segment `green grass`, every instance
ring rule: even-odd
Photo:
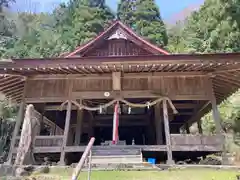
[[[91,180],[237,180],[236,175],[240,175],[240,172],[239,172],[235,170],[223,170],[201,169],[176,169],[176,170],[154,171],[93,171],[91,174]],[[50,172],[50,174],[42,175],[35,175],[35,177],[40,177],[45,176],[44,180],[45,179],[60,180],[71,180],[71,176],[72,170],[70,169],[55,169]],[[87,172],[81,172],[79,179],[83,180],[87,180]]]

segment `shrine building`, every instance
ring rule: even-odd
[[[36,161],[40,163],[46,156],[62,165],[67,165],[78,162],[90,138],[95,137],[95,143],[92,149],[93,155],[108,157],[108,162],[114,161],[114,157],[128,157],[127,163],[134,163],[141,162],[150,157],[156,159],[158,163],[172,164],[178,161],[190,158],[195,158],[209,154],[223,151],[224,139],[219,112],[217,106],[240,88],[240,53],[192,54],[171,54],[139,36],[131,29],[119,21],[115,21],[109,28],[89,42],[76,48],[72,53],[63,53],[60,57],[50,58],[33,58],[11,59],[7,61],[0,61],[0,90],[11,102],[19,104],[19,111],[12,139],[8,162],[12,163],[17,150],[26,104],[33,104],[35,111],[35,116],[39,121],[41,125],[33,144],[32,150]],[[216,134],[204,135],[200,119],[208,112],[212,112],[213,117],[216,127]],[[118,140],[116,144],[112,145],[114,106],[119,104],[118,113]],[[190,133],[189,127],[196,122],[198,129],[195,133]]]

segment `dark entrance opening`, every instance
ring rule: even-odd
[[[136,145],[141,145],[146,144],[146,127],[144,126],[126,126],[122,127],[119,127],[119,140],[127,142],[126,143],[126,145],[130,145],[133,143],[133,139]],[[107,141],[111,141],[112,139],[112,126],[108,126],[110,127],[95,127],[94,131],[94,135],[96,139],[95,141],[95,145],[100,145],[101,143],[102,142]]]

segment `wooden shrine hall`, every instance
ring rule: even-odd
[[[32,149],[35,156],[40,162],[42,157],[48,156],[62,165],[74,163],[78,161],[90,138],[94,136],[96,140],[92,150],[96,155],[103,154],[109,157],[120,155],[135,157],[134,162],[139,158],[155,157],[157,161],[171,164],[181,159],[223,151],[224,137],[222,133],[220,116],[217,106],[229,96],[240,88],[240,53],[212,54],[170,54],[166,51],[152,44],[140,37],[129,28],[117,20],[106,30],[88,43],[78,47],[72,53],[65,53],[55,58],[13,59],[0,61],[0,90],[11,102],[19,104],[19,112],[12,139],[8,162],[12,162],[16,153],[20,135],[21,125],[24,118],[24,110],[27,104],[33,104],[35,111],[35,115],[41,124],[41,128],[34,140]],[[200,118],[211,110],[216,126],[216,134],[210,135],[203,135]],[[116,145],[111,145],[113,124],[114,106],[117,101],[119,105],[119,124],[118,128],[119,140]],[[198,132],[190,135],[189,128],[194,123],[198,124]]]

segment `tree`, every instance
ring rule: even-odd
[[[12,132],[13,132],[15,122],[17,110],[16,106],[13,106],[9,105],[8,101],[4,100],[1,100],[0,103],[0,163],[3,163],[5,159],[6,161],[7,156],[7,152],[9,151]]]
[[[114,19],[114,15],[111,11],[106,5],[104,0],[71,0],[68,6],[63,6],[53,13],[55,17],[60,17],[56,15],[61,13],[61,19],[58,19],[56,26],[58,32],[62,35],[61,42],[63,42],[66,51],[72,51],[75,47],[80,45],[90,40],[95,36],[104,30],[105,27]]]
[[[27,57],[49,57],[53,56],[58,55],[58,52],[56,52],[58,37],[59,39],[59,34],[54,30],[52,21],[53,19],[51,15],[42,13],[38,14],[24,13],[19,13],[16,22],[16,26],[15,41],[11,48],[10,46],[4,55],[7,57],[22,57],[20,58]]]
[[[122,22],[130,27],[134,28],[133,27],[135,23],[135,20],[134,11],[136,8],[136,1],[134,0],[121,0],[121,1],[118,5],[117,14],[117,18]]]
[[[15,29],[15,26],[9,18],[7,8],[8,8],[10,3],[14,2],[14,0],[0,0],[0,57],[5,53],[9,45],[9,44],[13,43],[13,39],[12,37],[14,33]]]
[[[189,52],[197,53],[206,52],[238,52],[240,49],[239,41],[240,39],[240,18],[239,20],[240,11],[239,0],[206,0],[204,4],[199,11],[193,12],[192,14],[188,19],[188,21],[184,29],[184,34],[187,35],[184,41],[186,48]]]
[[[10,3],[15,2],[15,0],[0,0],[0,12],[4,11],[3,10],[3,8],[8,8]]]
[[[49,14],[41,13],[38,14],[34,13],[19,13],[16,21],[15,22],[17,29],[15,35],[14,44],[9,44],[7,50],[2,54],[6,57],[50,57],[57,56],[63,52],[71,51],[80,45],[91,39],[98,34],[103,31],[105,27],[114,17],[114,16],[110,10],[105,4],[104,0],[73,0],[66,4],[62,4],[54,10],[53,14]]]
[[[176,53],[181,53],[185,52],[184,35],[183,30],[184,26],[184,22],[180,21],[173,26],[168,28],[168,44],[167,48],[169,52]]]
[[[168,44],[168,39],[165,25],[162,19],[161,18],[158,6],[156,5],[154,0],[142,0],[130,1],[122,0],[118,6],[118,10],[117,15],[120,20],[125,23],[131,27],[140,35],[144,37],[153,43],[164,47]]]

